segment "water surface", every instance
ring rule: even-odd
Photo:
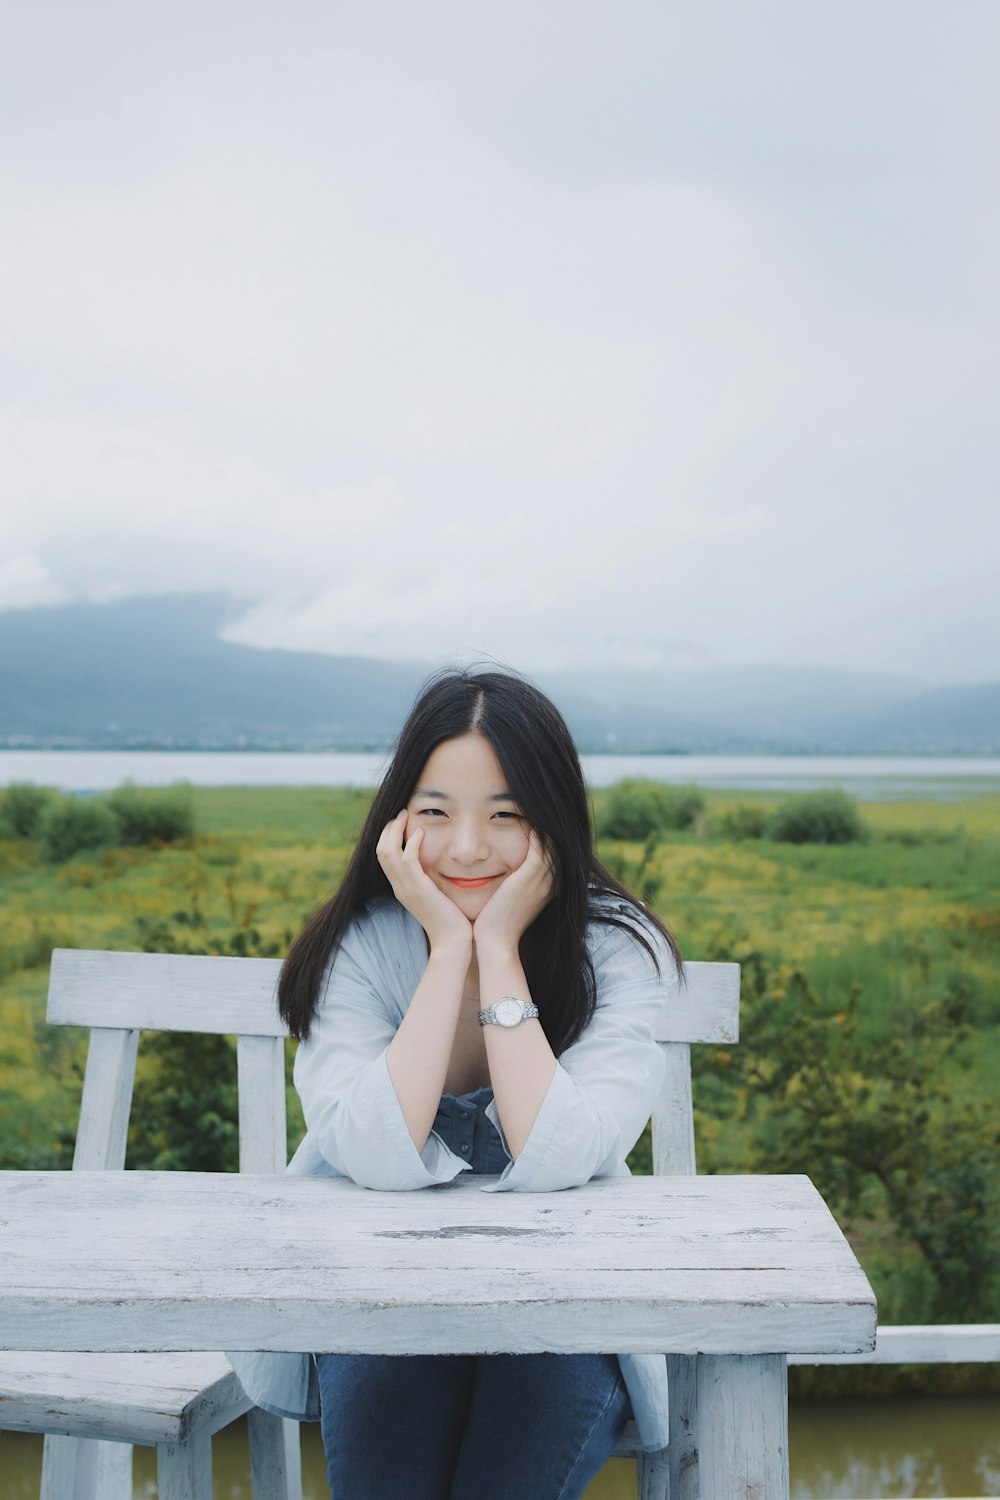
[[[893,1500],[897,1497],[983,1497],[1000,1495],[1000,1397],[903,1398],[792,1404],[790,1418],[791,1500]],[[4,1432],[0,1437],[1,1500],[38,1500],[42,1438]],[[252,1500],[245,1424],[237,1423],[216,1436],[213,1443],[214,1500]],[[618,1459],[609,1463],[586,1492],[587,1500],[636,1500],[635,1465]],[[303,1427],[303,1500],[328,1500],[321,1443],[316,1425]],[[135,1456],[133,1500],[152,1500],[156,1493],[154,1450],[138,1449]]]
[[[952,800],[1000,791],[1000,758],[837,756],[593,755],[582,757],[585,774],[592,787],[606,787],[626,776],[645,777],[664,782],[770,792],[841,786],[858,798],[870,800],[911,799]],[[76,792],[108,791],[128,780],[142,786],[162,786],[183,780],[197,786],[375,786],[386,766],[388,753],[77,750],[0,750],[0,787],[19,780]]]

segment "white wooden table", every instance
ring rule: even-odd
[[[109,1351],[256,1349],[415,1353],[589,1351],[697,1353],[697,1447],[701,1500],[784,1500],[788,1493],[786,1355],[858,1352],[875,1344],[875,1301],[869,1283],[819,1194],[806,1177],[655,1177],[597,1181],[560,1194],[488,1194],[468,1177],[445,1187],[399,1194],[369,1192],[343,1180],[267,1176],[75,1171],[63,1173],[0,1172],[0,1348]]]

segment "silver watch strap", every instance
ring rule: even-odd
[[[524,1020],[539,1017],[538,1007],[532,1002],[526,1002],[510,996],[506,996],[501,998],[484,1010],[478,1011],[478,1020],[480,1025],[499,1024],[494,1013],[498,1005],[514,1000],[521,1008],[521,1014],[516,1024]]]

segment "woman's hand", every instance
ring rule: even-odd
[[[536,832],[531,829],[527,854],[524,862],[504,880],[486,904],[473,925],[473,934],[477,950],[487,947],[516,954],[521,937],[552,897],[554,886],[554,870]]]
[[[435,885],[420,865],[419,854],[424,832],[419,827],[405,840],[408,823],[408,812],[404,808],[383,830],[376,846],[376,855],[397,899],[419,922],[427,935],[431,951],[463,945],[471,950],[473,929],[470,921],[451,899]]]

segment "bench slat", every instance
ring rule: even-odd
[[[5,1429],[32,1431],[40,1430],[90,1438],[108,1437],[149,1446],[166,1440],[175,1443],[220,1412],[250,1405],[229,1362],[220,1354],[202,1353],[158,1354],[70,1354],[33,1351],[29,1353],[0,1352],[0,1421]]]
[[[91,1032],[73,1164],[77,1170],[121,1170],[125,1164],[127,1134],[136,1064],[139,1033],[133,1029],[95,1030]]]
[[[275,959],[55,949],[52,956],[47,1020],[52,1024],[267,1036],[286,1035],[274,1004],[281,961]],[[694,962],[685,965],[686,982],[667,997],[655,1029],[660,1042],[736,1043],[739,1032],[739,964]]]
[[[221,1034],[285,1035],[273,1000],[281,961],[274,959],[57,949],[52,954],[48,1009],[49,1023]]]
[[[238,1036],[238,1106],[241,1172],[262,1174],[283,1172],[286,1164],[286,1126],[284,1048],[280,1037]]]

